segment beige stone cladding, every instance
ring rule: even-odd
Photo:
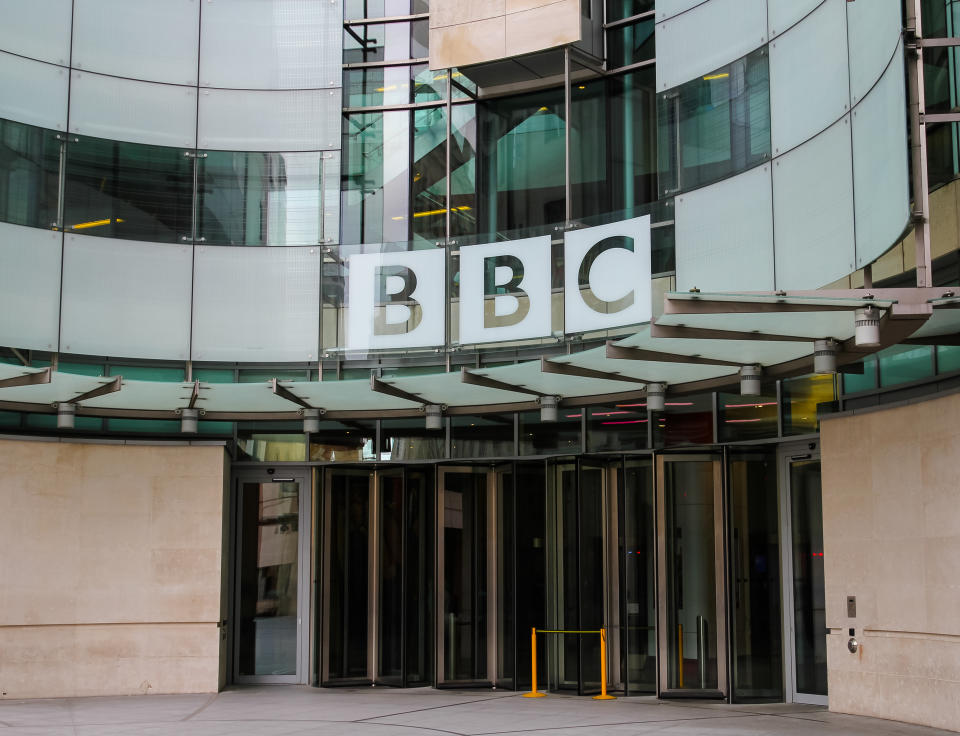
[[[960,393],[907,405],[826,419],[822,425],[823,508],[827,626],[832,632],[828,638],[829,704],[832,711],[873,716],[960,731],[960,461]],[[850,627],[862,645],[856,654],[846,649]],[[856,618],[847,617],[846,596],[856,596]]]
[[[441,0],[430,5],[430,68],[435,69],[463,66],[512,57],[579,41],[581,37],[580,0]]]
[[[216,692],[221,685],[222,636],[218,624],[224,617],[222,596],[225,452],[218,446],[96,444],[95,443],[0,440],[0,698],[27,698],[117,694]]]

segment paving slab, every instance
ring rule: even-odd
[[[331,689],[278,685],[236,687],[217,694],[78,698],[0,702],[0,736],[310,736],[470,736],[698,736],[956,736],[956,733],[889,721],[831,713],[824,707],[793,704],[734,705],[697,701],[664,701],[646,697],[621,698],[605,702],[559,694],[539,699],[526,699],[511,691],[365,688]]]

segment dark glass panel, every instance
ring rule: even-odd
[[[948,37],[957,36],[960,31],[960,10],[952,0],[921,0],[921,12],[923,33],[925,37]]]
[[[412,169],[410,173],[412,209],[411,233],[413,240],[434,243],[445,238],[446,226],[446,109],[442,107],[412,110],[413,152]]]
[[[928,346],[895,346],[878,353],[879,359],[880,383],[881,387],[886,387],[930,377],[933,373],[933,357],[932,348]]]
[[[370,532],[370,474],[364,471],[328,471],[329,517],[327,524],[329,538],[327,634],[328,679],[357,679],[364,680],[368,678],[368,578],[370,570],[369,536]]]
[[[777,465],[775,452],[730,457],[729,468],[732,530],[730,543],[731,601],[733,612],[733,697],[738,702],[782,701],[784,697],[781,629],[782,615],[780,604],[780,566]]]
[[[459,415],[451,417],[451,427],[452,437],[451,458],[467,458],[512,457],[517,455],[514,438],[514,414],[490,414],[479,416],[469,416]]]
[[[718,685],[716,574],[714,486],[714,463],[710,461],[674,461],[665,463],[665,491],[666,587],[665,595],[667,610],[667,689],[716,689]]]
[[[404,479],[402,469],[379,472],[378,575],[377,586],[378,658],[377,679],[389,684],[403,685],[403,646],[404,612],[403,608],[404,524]]]
[[[579,549],[578,562],[580,607],[579,628],[592,631],[600,629],[606,625],[604,598],[604,533],[603,529],[604,509],[604,467],[582,463],[579,474],[578,543]],[[600,662],[600,635],[580,635],[580,680],[579,689],[581,693],[599,691],[601,685]]]
[[[610,68],[615,68],[653,59],[655,55],[655,47],[654,18],[607,30],[607,58]]]
[[[843,385],[845,394],[851,394],[876,389],[878,385],[877,366],[877,357],[873,355],[863,359],[862,363],[864,369],[862,374],[852,373],[843,373]]]
[[[542,628],[547,620],[547,607],[546,492],[546,465],[542,462],[521,462],[516,464],[515,533],[516,559],[514,565],[515,574],[516,646],[517,669],[516,684],[518,688],[531,686],[531,643],[530,634],[532,627]],[[546,642],[538,643],[538,666],[541,672],[546,672]]]
[[[656,412],[650,417],[654,424],[653,428],[654,448],[689,445],[704,445],[713,443],[713,414],[712,397],[709,393],[700,395],[680,397],[667,397],[665,412]]]
[[[264,675],[295,675],[297,662],[298,564],[299,484],[294,482],[279,483],[243,483],[240,495],[240,517],[238,533],[240,541],[240,569],[238,585],[240,593],[240,619],[238,629],[239,651],[239,674],[243,676]]]
[[[579,454],[581,447],[581,420],[583,409],[568,409],[560,408],[558,412],[559,418],[557,422],[541,422],[539,411],[523,412],[519,414],[520,428],[520,455]]]
[[[487,490],[485,473],[445,472],[444,477],[444,502],[443,517],[444,553],[443,568],[444,584],[443,621],[445,681],[483,682],[488,680],[487,661]]]
[[[618,143],[608,147],[611,163],[611,175],[608,183],[611,200],[601,211],[624,210],[624,219],[641,213],[633,211],[635,206],[655,200],[657,196],[656,109],[655,70],[651,67],[610,78],[608,82],[609,139]],[[673,269],[658,268],[654,257],[654,273]]]
[[[778,405],[775,385],[764,385],[762,388],[763,396],[743,396],[739,394],[722,393],[718,394],[718,417],[719,441],[728,442],[776,437],[778,433]]]
[[[304,461],[306,457],[305,437],[302,431],[298,433],[261,432],[239,429],[237,441],[238,460],[254,460],[264,462]]]
[[[316,244],[324,241],[323,224],[324,205],[323,168],[323,152],[285,153],[208,151],[198,159],[198,237],[209,243],[233,245],[299,245]]]
[[[155,420],[110,418],[106,420],[107,431],[144,434],[179,434],[181,430],[180,422],[175,420]]]
[[[621,553],[624,586],[623,591],[625,616],[621,634],[624,651],[624,677],[627,694],[651,693],[656,691],[656,595],[653,462],[646,460],[627,460],[625,471],[623,490],[623,531]]]
[[[611,209],[608,181],[609,148],[619,148],[619,145],[609,146],[608,141],[606,87],[602,80],[573,84],[571,93],[571,213],[575,219]]]
[[[527,564],[517,556],[516,533],[517,521],[515,504],[517,491],[511,465],[508,469],[496,471],[497,550],[497,603],[499,608],[497,618],[497,687],[515,688],[518,669],[529,668],[529,646],[527,663],[517,659],[517,639],[525,633],[517,628],[517,616],[519,612],[516,604],[518,564]]]
[[[59,134],[52,131],[7,120],[0,120],[0,221],[19,225],[42,228],[56,227],[58,215],[60,152]]]
[[[836,383],[834,375],[812,375],[794,379],[785,379],[781,385],[781,393],[783,416],[783,432],[785,436],[815,433],[819,430],[819,420],[820,406],[836,400]]]
[[[577,468],[574,462],[551,464],[549,475],[550,483],[547,507],[550,514],[547,543],[549,557],[547,574],[548,615],[547,628],[578,631],[580,627],[577,532],[578,528]],[[548,670],[545,679],[550,690],[580,689],[580,665],[579,634],[545,635],[544,647],[547,653]]]
[[[407,468],[406,473],[406,489],[404,527],[406,534],[405,551],[405,585],[406,685],[425,685],[433,682],[434,668],[434,549],[435,545],[434,528],[434,468]]]
[[[671,273],[676,270],[675,257],[675,226],[671,224],[651,229],[651,266],[653,275]]]
[[[445,457],[446,433],[444,429],[436,430],[426,430],[423,417],[397,419],[384,419],[381,423],[381,446],[379,456],[380,460],[418,460],[441,459]]]
[[[375,422],[371,420],[352,420],[347,424],[335,421],[321,421],[319,431],[310,435],[310,461],[345,462],[356,462],[376,459],[375,446],[375,437],[376,433]]]
[[[588,407],[587,412],[587,449],[592,452],[609,451],[626,451],[646,448],[648,444],[648,421],[645,403],[639,402],[626,402],[618,405],[599,407]]]
[[[630,17],[654,10],[655,0],[606,0],[606,21],[610,22]]]
[[[938,373],[946,373],[960,370],[960,347],[954,346],[937,346],[937,369]]]
[[[819,459],[790,463],[791,516],[793,557],[793,572],[796,686],[797,692],[823,695],[827,695],[827,671],[824,572],[824,552],[822,522],[821,471]]]
[[[66,231],[99,236],[158,242],[173,242],[192,238],[192,223],[194,160],[181,149],[71,136],[67,151],[64,227]]]
[[[665,196],[720,180],[768,160],[771,154],[769,73],[766,49],[761,49],[728,65],[658,96],[660,171],[660,192]]]

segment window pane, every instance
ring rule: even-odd
[[[384,419],[381,423],[381,437],[380,460],[428,460],[445,458],[446,429],[434,430],[427,430],[422,417],[396,419]]]
[[[876,356],[869,356],[862,361],[864,371],[862,374],[848,373],[843,373],[844,394],[852,394],[877,388],[877,360]]]
[[[933,376],[932,348],[925,346],[916,347],[903,346],[896,346],[883,351],[879,355],[881,387],[886,387]]]
[[[763,396],[742,396],[738,394],[719,393],[718,397],[719,401],[719,427],[720,441],[725,442],[773,437],[777,436],[777,408],[776,390],[774,386],[763,386]]]
[[[92,138],[71,138],[67,150],[65,212],[64,230],[72,232],[108,237],[159,242],[174,242],[192,238],[192,223],[193,160],[181,149],[121,142]]]
[[[345,462],[352,462],[376,459],[375,448],[375,422],[370,420],[351,422],[349,426],[336,421],[321,421],[319,432],[310,434],[310,461]]]
[[[606,18],[607,22],[611,22],[654,10],[655,0],[607,0],[606,5]]]
[[[653,59],[655,55],[655,44],[654,21],[652,18],[637,23],[612,29],[607,32],[607,55],[610,68],[615,68]]]
[[[650,417],[654,422],[654,447],[658,448],[696,444],[704,445],[713,443],[713,423],[712,394],[687,397],[668,398],[664,412],[656,412]]]
[[[833,375],[813,375],[800,378],[783,380],[781,387],[781,396],[783,404],[783,435],[811,434],[818,431],[820,405],[832,402],[836,399],[835,390],[835,379]]]
[[[250,460],[275,462],[290,461],[302,461],[306,460],[305,443],[305,437],[302,433],[284,434],[277,433],[273,434],[240,431],[237,441],[238,460]]]
[[[198,237],[209,243],[236,245],[305,245],[323,242],[323,152],[283,153],[209,151],[198,160]]]
[[[571,92],[571,177],[572,214],[575,219],[610,210],[607,167],[608,155],[606,114],[607,108],[605,84],[601,81],[575,83]]]
[[[489,414],[481,416],[451,416],[451,428],[452,436],[451,457],[458,458],[481,457],[512,457],[516,455],[514,440],[514,414]]]
[[[478,229],[476,185],[477,117],[477,106],[473,104],[462,104],[451,107],[451,185],[451,235],[456,236],[475,234]]]
[[[446,97],[446,85],[448,77],[445,70],[432,71],[424,63],[410,66],[372,67],[344,69],[344,90],[346,97],[346,106],[353,107],[396,105],[418,102],[443,101]]]
[[[665,145],[661,145],[661,194],[683,191],[725,178],[767,160],[770,155],[769,73],[766,49],[761,49],[720,69],[660,95],[658,99],[660,134]]]
[[[635,216],[632,207],[655,200],[657,196],[657,147],[655,121],[656,100],[655,85],[655,72],[652,66],[608,79],[609,140],[618,141],[618,145],[609,147],[611,174],[609,181],[611,201],[608,210],[624,210],[624,218]]]
[[[0,119],[0,221],[32,227],[49,228],[57,225],[57,207],[59,192],[59,165],[60,143],[55,132],[36,127]]]
[[[960,347],[954,346],[937,346],[937,359],[938,373],[946,373],[960,370]]]
[[[587,408],[587,450],[592,452],[645,449],[648,445],[648,421],[645,403],[629,402],[610,406]]]
[[[531,455],[570,454],[580,453],[582,409],[560,409],[558,411],[559,421],[545,423],[540,421],[540,415],[538,411],[520,413],[520,455]]]
[[[412,215],[411,230],[412,240],[434,242],[445,237],[446,225],[446,107],[412,110],[413,128],[413,167],[410,175],[411,181]]]

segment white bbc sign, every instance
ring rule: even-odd
[[[364,350],[443,346],[448,301],[443,249],[350,255],[347,260],[347,350]],[[459,343],[474,344],[551,336],[551,237],[541,237],[462,247],[460,253]],[[651,320],[650,217],[646,216],[564,234],[564,333],[569,334],[641,323]]]

